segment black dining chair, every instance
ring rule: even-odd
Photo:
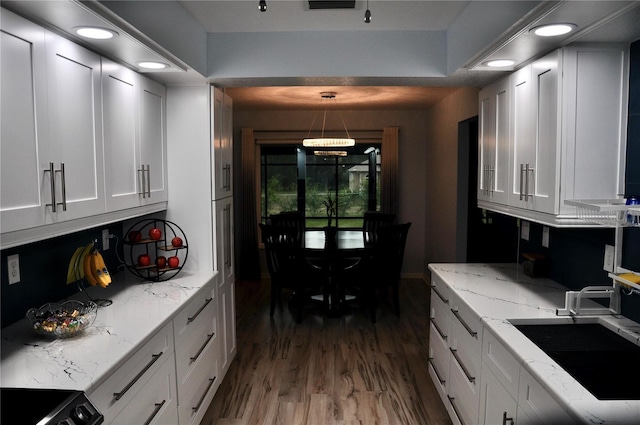
[[[389,226],[393,224],[395,220],[395,214],[391,213],[386,213],[375,211],[368,211],[364,213],[363,222],[363,234],[365,246],[372,246],[376,244],[378,237],[380,227],[381,228]]]
[[[407,237],[411,222],[401,224],[393,224],[379,228],[377,244],[367,248],[360,261],[344,269],[340,277],[340,284],[345,292],[356,296],[355,301],[361,306],[370,310],[372,323],[376,323],[376,310],[378,306],[378,293],[388,294],[390,288],[393,307],[396,315],[400,315],[399,294],[399,286]]]
[[[320,293],[324,277],[324,270],[306,261],[299,246],[297,245],[295,232],[292,228],[259,223],[265,248],[266,260],[270,278],[271,291],[270,308],[270,316],[274,315],[276,303],[281,304],[281,294],[283,289],[289,289],[291,293],[290,304],[293,308],[297,323],[301,322],[303,309],[311,300],[311,296]]]
[[[286,211],[270,215],[269,218],[270,224],[277,226],[291,229],[294,233],[294,239],[295,245],[299,247],[302,246],[302,242],[304,237],[305,225],[305,219],[303,214],[298,211]]]

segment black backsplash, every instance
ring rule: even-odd
[[[102,253],[109,272],[114,275],[118,272],[119,259],[116,253],[116,244],[118,255],[122,258],[122,243],[123,225],[119,223],[112,223],[107,226],[91,229],[72,234],[0,251],[0,257],[2,266],[0,294],[1,308],[1,327],[7,326],[23,318],[28,308],[39,307],[45,303],[59,301],[78,291],[78,286],[74,284],[67,285],[66,280],[68,264],[77,246],[85,245],[93,240],[97,240],[96,246]],[[19,283],[9,285],[6,265],[8,255],[18,254],[21,278]],[[108,228],[110,233],[116,235],[118,240],[114,238],[110,239],[110,249],[102,252],[102,232],[103,228]]]

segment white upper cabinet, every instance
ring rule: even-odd
[[[102,86],[104,94],[105,162],[107,202],[107,211],[113,211],[167,201],[167,192],[165,114],[165,87],[130,70],[105,59],[103,63]]]
[[[510,120],[510,93],[509,80],[502,80],[483,89],[480,93],[480,101],[479,105],[480,113],[479,145],[478,156],[479,163],[478,188],[478,199],[503,204],[508,204]]]
[[[554,226],[577,226],[584,225],[576,216],[575,208],[563,204],[567,199],[615,199],[623,193],[624,151],[626,144],[627,73],[628,47],[615,44],[584,45],[576,44],[558,50],[515,72],[506,78],[482,90],[480,96],[480,137],[478,203],[479,207]],[[499,125],[498,110],[488,97],[507,81],[510,93],[509,122],[509,151],[508,196],[506,201],[499,196],[498,181],[492,174],[492,166],[484,151],[492,152],[494,136]]]
[[[2,233],[104,213],[104,186],[103,175],[100,73],[101,65],[99,56],[71,42],[3,10],[2,15],[2,192]]]
[[[212,97],[213,101],[212,110],[212,152],[213,180],[212,187],[212,201],[233,195],[233,174],[232,170],[233,160],[233,130],[232,99],[221,90],[212,86]]]

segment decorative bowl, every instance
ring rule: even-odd
[[[49,303],[45,304],[39,308],[32,308],[27,311],[26,316],[35,332],[41,335],[58,338],[68,338],[77,335],[93,323],[97,315],[97,305],[93,302],[84,303],[76,300],[71,300],[60,303]]]

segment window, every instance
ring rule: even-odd
[[[348,156],[326,155],[316,155],[313,150],[289,145],[290,146],[262,146],[260,153],[261,175],[261,218],[264,223],[268,216],[279,212],[296,210],[305,212],[306,228],[321,228],[328,224],[325,202],[330,199],[337,204],[336,213],[331,224],[343,228],[361,228],[364,211],[380,209],[380,145],[357,145],[347,150]]]

